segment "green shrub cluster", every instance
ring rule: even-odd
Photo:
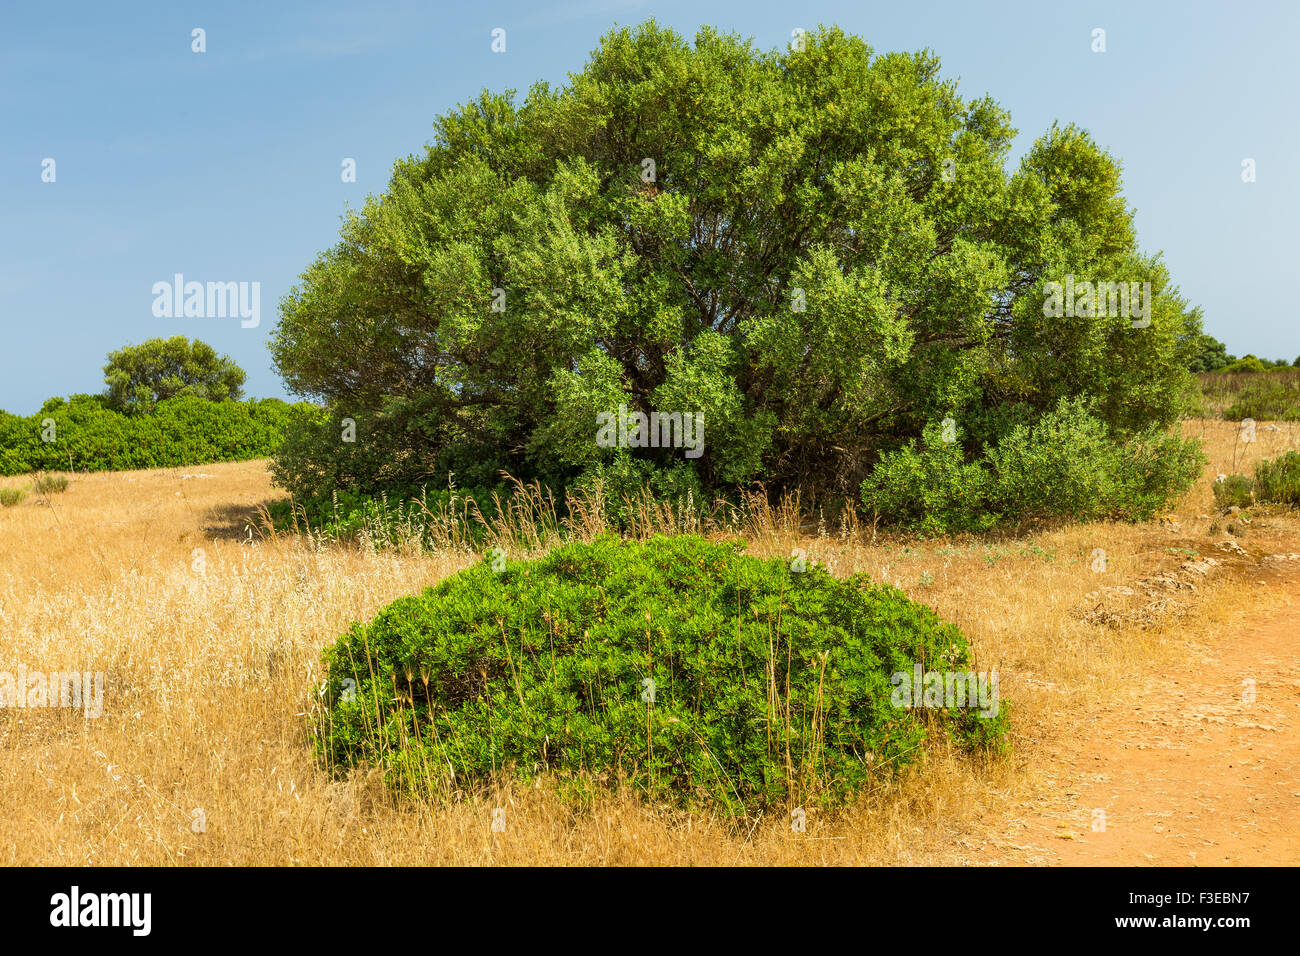
[[[1261,461],[1255,467],[1255,496],[1258,501],[1293,506],[1300,506],[1300,453],[1290,451],[1274,459]]]
[[[1255,465],[1253,478],[1240,474],[1231,475],[1214,484],[1214,494],[1217,505],[1225,510],[1233,506],[1246,507],[1254,503],[1286,505],[1292,507],[1300,507],[1300,452],[1290,451],[1274,459],[1262,460]]]
[[[1254,482],[1250,477],[1240,474],[1233,474],[1215,482],[1213,488],[1213,492],[1217,506],[1224,510],[1234,507],[1245,508],[1250,506],[1253,502]]]
[[[891,587],[835,579],[818,567],[745,557],[740,544],[711,543],[697,536],[657,537],[641,543],[604,535],[589,544],[569,543],[532,562],[486,560],[417,595],[396,600],[366,625],[357,624],[327,652],[326,710],[316,735],[318,754],[339,772],[358,764],[379,764],[400,789],[444,793],[474,790],[507,773],[529,779],[547,771],[581,794],[597,784],[622,785],[679,805],[709,804],[738,813],[773,804],[841,803],[920,755],[927,733],[927,712],[963,746],[999,749],[1005,744],[1006,704],[986,717],[969,708],[912,710],[895,704],[891,676],[920,664],[928,671],[969,671],[969,646],[960,631]]]
[[[27,493],[23,489],[15,488],[0,488],[0,506],[7,507],[15,506],[25,499]]]
[[[885,520],[923,533],[941,534],[984,530],[1003,518],[1117,519],[1147,520],[1173,497],[1189,488],[1205,462],[1197,444],[1157,427],[1120,440],[1081,400],[1066,400],[1035,422],[1016,424],[983,448],[982,454],[970,455],[955,426],[946,441],[938,425],[927,427],[922,441],[888,453],[861,486],[862,501],[867,511]]]
[[[169,467],[271,456],[297,416],[310,414],[311,405],[292,406],[278,399],[216,402],[193,396],[182,396],[158,402],[150,414],[126,414],[111,410],[101,396],[79,395],[69,399],[53,398],[34,416],[22,417],[0,411],[0,476],[42,471],[101,471]]]

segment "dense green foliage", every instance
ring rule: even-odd
[[[1295,507],[1300,506],[1300,452],[1290,451],[1274,459],[1258,462],[1254,470],[1255,478],[1254,487],[1256,499],[1261,502],[1281,504]]]
[[[232,401],[240,399],[246,375],[229,356],[220,356],[207,344],[197,340],[191,342],[182,335],[168,338],[155,338],[111,352],[104,367],[106,387],[105,396],[107,405],[115,410],[127,412],[148,412],[159,402],[174,397],[191,396],[213,401]]]
[[[318,428],[286,445],[276,476],[301,499],[343,488],[368,492],[455,476],[466,485],[494,485],[501,472],[565,484],[598,476],[664,478],[670,488],[720,488],[761,479],[773,493],[793,487],[852,498],[877,463],[913,453],[917,437],[951,414],[964,436],[934,467],[957,475],[949,506],[983,494],[975,474],[995,448],[1071,399],[1081,399],[1108,443],[1149,442],[1179,417],[1200,342],[1200,315],[1180,298],[1160,260],[1138,250],[1117,163],[1077,127],[1052,127],[1012,172],[1005,168],[1015,131],[993,99],[962,100],[931,54],[880,54],[835,28],[809,33],[803,49],[762,53],[740,38],[701,29],[693,44],[651,23],[610,33],[568,86],[535,85],[523,100],[490,92],[437,120],[431,147],[396,164],[388,189],[345,220],[339,244],[319,256],[284,302],[271,351],[289,387],[330,407]],[[704,413],[705,453],[691,460],[679,449],[598,446],[596,415],[629,410]],[[1121,315],[1047,317],[1047,283],[1072,281],[1151,282],[1149,325]],[[356,421],[355,443],[339,440],[344,417]],[[1003,494],[992,513],[1015,513],[1015,499]]]
[[[1191,486],[1205,462],[1197,446],[1155,426],[1123,443],[1114,440],[1106,425],[1080,402],[1063,401],[1057,409],[1034,420],[1027,412],[975,462],[963,461],[959,436],[946,443],[937,427],[928,429],[919,447],[914,444],[886,454],[862,487],[862,501],[868,512],[890,522],[931,534],[984,530],[1003,517],[1087,519],[1109,518],[1148,520],[1174,495]]]
[[[487,561],[383,609],[369,625],[357,624],[328,651],[327,711],[317,743],[322,756],[336,769],[377,762],[401,788],[447,792],[481,788],[498,775],[551,773],[575,785],[629,783],[640,791],[683,804],[710,803],[734,812],[779,803],[843,802],[919,755],[928,730],[923,711],[896,706],[890,676],[921,663],[927,671],[970,670],[968,646],[960,631],[891,587],[835,579],[816,566],[794,571],[786,561],[746,558],[738,546],[684,536],[635,542],[604,535],[591,544],[568,544],[533,562]],[[1003,747],[1007,716],[1005,701],[994,715],[959,707],[929,711],[963,746]]]
[[[1202,333],[1197,339],[1198,345],[1197,350],[1189,364],[1190,371],[1198,373],[1214,371],[1224,368],[1236,360],[1234,356],[1230,356],[1227,352],[1225,344],[1207,334]]]
[[[51,398],[35,416],[21,417],[0,411],[0,476],[39,471],[96,471],[141,469],[249,459],[270,456],[279,445],[296,416],[310,414],[308,406],[292,406],[278,399],[215,402],[189,395],[159,401],[148,414],[127,414],[110,409],[103,396],[75,395],[69,399]]]

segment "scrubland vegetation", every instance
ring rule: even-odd
[[[1265,371],[1222,372],[1204,373],[1197,376],[1200,395],[1199,408],[1203,413],[1238,421],[1249,418],[1259,421],[1294,421],[1300,419],[1300,369],[1277,368]]]
[[[280,445],[295,416],[310,414],[307,408],[297,408],[279,399],[220,403],[194,397],[177,397],[160,402],[149,415],[130,416],[107,408],[100,396],[73,395],[70,399],[52,399],[36,414],[25,418],[0,411],[0,475],[16,475],[37,471],[92,472],[180,466],[266,457]],[[47,442],[42,434],[56,436]]]
[[[200,478],[178,470],[85,474],[45,506],[31,498],[0,513],[0,605],[10,658],[50,667],[105,671],[105,715],[93,721],[66,710],[5,710],[0,731],[9,758],[0,770],[7,863],[257,864],[532,863],[981,863],[1052,859],[1053,844],[1028,838],[1021,821],[1060,788],[1052,758],[1064,741],[1094,739],[1098,712],[1130,685],[1164,681],[1172,664],[1229,635],[1250,609],[1282,606],[1286,592],[1258,555],[1293,550],[1300,523],[1286,510],[1252,505],[1244,521],[1220,514],[1213,493],[1215,475],[1299,449],[1300,429],[1286,424],[1243,447],[1232,423],[1186,422],[1184,434],[1202,440],[1210,461],[1188,495],[1162,523],[1080,522],[1009,536],[922,540],[850,526],[807,524],[794,508],[752,508],[739,528],[754,559],[788,561],[798,549],[840,579],[855,572],[900,589],[964,633],[978,670],[999,670],[1002,698],[1013,702],[1006,757],[965,755],[939,725],[904,774],[879,776],[838,812],[809,804],[807,834],[794,833],[784,805],[737,820],[718,810],[680,811],[627,790],[601,789],[591,801],[573,800],[550,774],[530,784],[510,774],[454,794],[407,795],[362,768],[340,777],[312,751],[312,738],[325,702],[322,652],[388,607],[483,561],[483,550],[322,543],[307,535],[267,536],[258,526],[258,507],[277,496],[261,462],[211,465]],[[1127,598],[1126,615],[1105,626],[1085,620],[1098,590],[1177,570],[1190,553],[1218,556],[1224,566],[1161,608],[1143,596]],[[509,567],[561,543],[545,526],[509,525],[504,517],[492,522],[490,545],[504,549]],[[606,530],[597,513],[560,525],[581,542]],[[696,524],[713,541],[732,540],[738,531]],[[644,534],[683,530],[666,515]],[[1109,555],[1104,571],[1094,571],[1090,556],[1100,547]],[[1238,540],[1254,557],[1242,558],[1218,546]],[[497,809],[504,810],[505,832],[491,830]]]
[[[0,414],[0,612],[10,655],[50,670],[103,671],[107,698],[102,718],[20,707],[0,712],[2,844],[13,863],[621,863],[1006,862],[1026,859],[1011,835],[1018,810],[1041,795],[1052,746],[1083,733],[1116,688],[1148,678],[1251,608],[1279,607],[1300,521],[1300,432],[1295,371],[1247,371],[1207,337],[1158,256],[1139,248],[1116,162],[1077,126],[1052,126],[1010,170],[1011,118],[989,97],[963,101],[930,54],[882,54],[834,28],[809,33],[805,50],[763,53],[742,39],[703,29],[693,44],[652,24],[611,33],[568,85],[482,96],[438,118],[434,143],[395,165],[387,191],[370,197],[282,303],[272,359],[300,403],[242,400],[243,371],[202,343],[160,338],[110,354],[103,395],[52,399],[33,417]],[[915,669],[1000,675],[999,707],[900,705],[896,678]],[[1145,314],[1048,313],[1043,289],[1063,282],[1147,287]],[[596,440],[597,421],[627,413],[704,416],[698,457],[635,429],[612,446]]]
[[[190,465],[265,457],[275,452],[291,429],[311,417],[314,408],[306,403],[291,405],[279,399],[240,402],[244,371],[204,343],[177,337],[150,340],[111,352],[104,368],[106,389],[100,394],[77,394],[49,399],[35,415],[23,417],[0,411],[0,476],[42,471],[96,472]]]

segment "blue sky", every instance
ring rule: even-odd
[[[652,18],[690,36],[704,23],[752,37],[764,49],[788,42],[792,29],[833,23],[862,36],[878,51],[933,49],[966,98],[989,93],[1009,110],[1019,131],[1015,159],[1055,120],[1078,122],[1122,161],[1143,249],[1162,252],[1182,293],[1205,310],[1205,327],[1235,353],[1294,359],[1300,352],[1300,324],[1286,290],[1300,256],[1300,234],[1292,223],[1300,205],[1300,3],[1114,3],[797,3],[603,0],[515,3],[262,3],[5,4],[0,25],[0,408],[29,415],[49,396],[100,391],[106,352],[153,336],[181,334],[204,339],[247,369],[249,396],[285,396],[265,346],[276,320],[276,303],[316,254],[334,243],[342,212],[385,187],[393,159],[418,151],[430,138],[433,118],[487,88],[525,91],[537,78],[559,83],[582,66],[604,31]],[[189,280],[261,282],[261,324],[244,329],[239,319],[157,318],[152,287],[180,272]],[[356,159],[357,183],[340,181],[343,158]],[[506,29],[506,53],[490,51],[494,27]],[[191,30],[205,29],[207,52],[191,52]],[[1242,159],[1256,160],[1256,182],[1242,183]],[[1106,30],[1106,53],[1092,52],[1092,30]],[[55,159],[55,182],[41,181],[45,158]]]

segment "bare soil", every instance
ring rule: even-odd
[[[1219,632],[1191,661],[1135,677],[1125,694],[1086,716],[1084,733],[1062,735],[1044,753],[1041,775],[1049,784],[1037,805],[1013,816],[1015,837],[1001,846],[1000,862],[1079,865],[1294,865],[1300,858],[1300,637],[1294,605],[1249,615],[1240,627]],[[1293,601],[1300,601],[1300,575],[1289,569],[1280,582]]]

